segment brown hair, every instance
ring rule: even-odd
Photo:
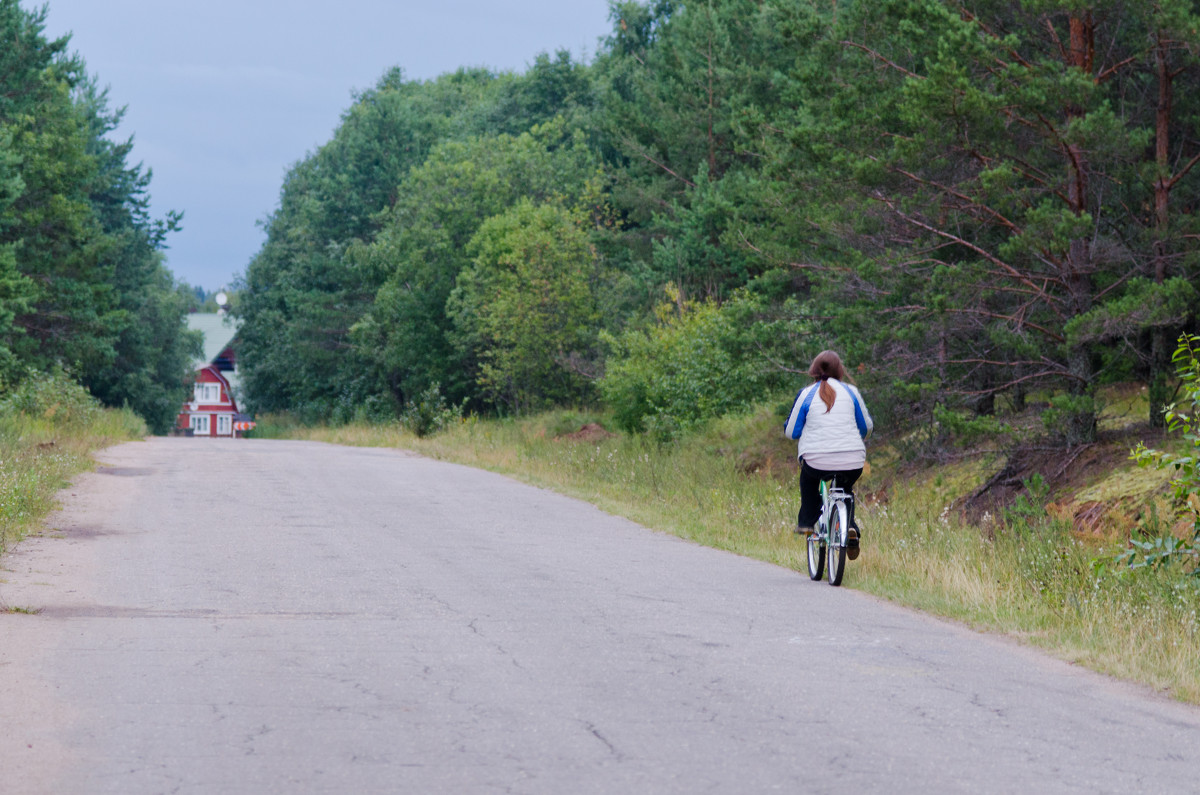
[[[836,391],[826,382],[829,377],[845,382],[848,378],[845,368],[838,354],[831,350],[825,350],[818,354],[814,359],[807,374],[820,381],[819,394],[822,400],[826,405],[826,413],[828,413],[836,400]]]

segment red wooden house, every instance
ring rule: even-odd
[[[199,437],[236,437],[251,426],[250,418],[238,411],[238,384],[235,343],[238,324],[225,313],[193,313],[187,317],[188,329],[199,330],[204,335],[203,358],[195,362],[195,382],[191,400],[184,403],[176,424],[176,432]]]

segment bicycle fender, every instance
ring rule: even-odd
[[[846,546],[846,542],[849,517],[846,503],[840,500],[835,504],[835,509],[838,513],[838,517],[839,537],[835,539],[831,538],[829,543],[835,546],[842,547]]]

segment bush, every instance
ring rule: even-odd
[[[1139,465],[1175,469],[1175,476],[1170,480],[1177,503],[1191,519],[1192,525],[1190,538],[1183,539],[1162,535],[1156,523],[1143,525],[1143,539],[1131,539],[1130,547],[1120,558],[1131,568],[1172,569],[1200,579],[1200,359],[1197,352],[1200,337],[1184,334],[1173,357],[1182,385],[1183,399],[1166,407],[1167,429],[1180,432],[1186,444],[1183,453],[1177,454],[1147,448],[1140,443],[1131,455]]]
[[[647,330],[627,330],[618,337],[608,335],[604,338],[611,350],[599,388],[619,427],[629,432],[648,432],[664,441],[709,419],[745,409],[766,397],[781,374],[757,354],[745,328],[734,321],[734,307],[705,303],[699,304],[667,304],[659,308],[659,324]]]
[[[424,437],[442,430],[454,423],[463,420],[463,405],[455,406],[448,404],[441,392],[440,383],[434,383],[409,404],[401,414],[401,423],[418,437]]]
[[[101,409],[99,402],[83,387],[60,370],[50,373],[36,373],[29,376],[13,391],[0,400],[0,415],[22,414],[32,419],[44,420],[58,426],[80,427],[90,423]]]

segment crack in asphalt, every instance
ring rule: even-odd
[[[611,756],[618,761],[622,761],[625,757],[608,738],[603,735],[595,724],[584,721],[582,723],[586,731],[602,743],[607,749]]]

